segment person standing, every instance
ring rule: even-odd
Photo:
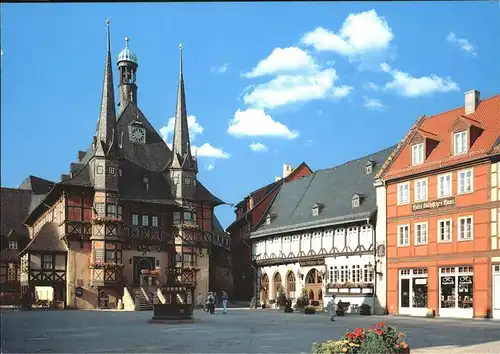
[[[335,301],[336,297],[337,296],[333,295],[332,299],[329,303],[329,313],[331,321],[335,321],[336,312],[336,308]]]
[[[222,290],[222,296],[223,312],[225,314],[227,314],[227,309],[228,295],[226,291],[224,290]]]

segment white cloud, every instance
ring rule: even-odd
[[[192,141],[195,140],[196,136],[203,133],[204,129],[196,120],[196,117],[193,115],[188,115],[188,126],[190,138]],[[159,131],[164,141],[168,142],[170,138],[169,137],[170,134],[173,133],[175,126],[175,117],[170,117],[168,121],[167,125],[159,129]]]
[[[385,107],[382,103],[380,99],[379,99],[364,97],[364,104],[363,102],[364,107],[369,109],[372,110],[383,110]]]
[[[249,146],[250,149],[255,152],[264,152],[268,151],[268,147],[265,145],[259,142],[253,142],[255,143],[251,143]]]
[[[238,137],[247,136],[258,136],[279,137],[283,137],[293,139],[299,136],[299,131],[291,131],[288,127],[281,123],[273,120],[272,117],[266,114],[263,109],[248,109],[243,111],[239,109],[234,115],[234,119],[230,120],[227,132],[231,135]]]
[[[214,170],[215,166],[215,164],[213,163],[209,163],[206,167],[207,172],[208,171],[210,171]]]
[[[218,67],[212,67],[210,72],[220,74],[225,73],[229,70],[228,69],[229,64],[226,63]]]
[[[200,157],[206,157],[219,158],[226,159],[231,157],[231,154],[224,152],[221,148],[217,148],[213,146],[209,143],[205,143],[199,147],[193,146],[191,147],[192,155],[194,155]]]
[[[318,51],[331,51],[350,58],[351,60],[363,55],[378,53],[385,51],[389,48],[390,44],[394,37],[393,33],[386,20],[382,17],[378,16],[375,10],[371,10],[365,12],[349,14],[338,33],[332,32],[322,27],[318,27],[314,30],[305,34],[300,41],[306,45],[312,46]]]
[[[296,47],[289,47],[287,48],[275,48],[268,57],[260,61],[254,69],[250,72],[243,74],[244,77],[251,78],[260,77],[260,76],[294,72],[302,70],[309,71],[314,71],[318,66],[313,58],[305,51]]]
[[[245,103],[253,108],[275,108],[287,104],[304,102],[331,97],[343,97],[351,91],[346,86],[335,88],[334,84],[338,77],[335,69],[330,68],[307,75],[280,75],[266,83],[254,86],[251,91],[245,94],[243,98]]]
[[[364,88],[370,90],[377,91],[379,90],[379,86],[376,84],[372,82],[367,82],[364,86]]]
[[[342,98],[348,96],[349,94],[353,89],[353,87],[345,85],[344,86],[340,86],[336,87],[333,88],[333,97],[338,98]]]
[[[417,97],[440,92],[443,93],[453,91],[459,91],[459,87],[450,77],[440,77],[434,74],[417,78],[396,69],[392,69],[388,64],[385,63],[381,65],[381,70],[392,75],[392,81],[385,84],[384,88],[387,90],[392,90],[403,96],[410,97]]]
[[[446,38],[449,43],[459,46],[461,50],[471,54],[471,55],[476,56],[477,54],[475,47],[466,39],[464,38],[458,38],[455,34],[454,32],[450,32]]]

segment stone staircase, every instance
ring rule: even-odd
[[[140,287],[135,287],[137,288],[133,288],[133,295],[135,302],[136,300],[136,305],[138,302],[138,311],[149,311],[153,310],[153,305],[150,300],[147,299],[145,295],[142,288]]]

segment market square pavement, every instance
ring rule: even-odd
[[[310,353],[313,342],[340,338],[347,329],[370,326],[381,321],[396,326],[398,330],[405,332],[413,353],[500,353],[500,321],[434,319],[388,316],[348,316],[338,318],[336,322],[331,322],[326,314],[305,315],[300,313],[289,314],[274,310],[231,309],[226,316],[218,310],[213,316],[197,309],[195,313],[196,319],[189,323],[158,324],[147,322],[151,319],[152,311],[137,312],[109,311],[1,311],[1,353],[158,353],[162,352],[189,353]]]

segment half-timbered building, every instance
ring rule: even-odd
[[[347,305],[347,312],[357,312],[362,304],[367,304],[378,312],[385,307],[385,303],[379,303],[376,298],[378,273],[376,266],[379,261],[376,251],[378,245],[374,231],[378,221],[374,183],[374,174],[382,165],[393,148],[389,148],[371,155],[331,168],[317,171],[310,175],[283,185],[261,224],[256,230],[251,233],[252,251],[257,260],[260,276],[260,302],[270,302],[276,300],[281,285],[289,298],[297,299],[305,288],[310,303],[315,304],[320,309],[329,302],[333,294]]]
[[[61,180],[36,198],[24,222],[29,232],[29,242],[21,251],[20,281],[25,302],[32,302],[38,286],[48,286],[54,289],[53,300],[62,306],[77,308],[114,308],[122,300],[126,308],[137,309],[150,308],[152,300],[150,294],[166,281],[165,267],[179,263],[195,270],[196,293],[206,293],[212,285],[231,291],[229,237],[222,229],[214,214],[214,208],[224,203],[209,191],[197,178],[198,166],[190,147],[181,48],[179,76],[173,145],[170,149],[139,108],[136,79],[139,64],[126,39],[126,46],[118,55],[119,90],[117,106],[115,99],[109,25],[108,21],[106,62],[100,112],[96,130],[89,147],[84,151],[79,151],[77,160],[71,164],[69,173],[61,176]],[[189,233],[190,243],[197,237],[202,247],[193,248],[181,246],[174,240],[185,239]]]
[[[303,177],[312,173],[312,171],[306,163],[304,161],[295,168],[288,164],[283,164],[283,173],[281,177],[276,177],[274,182],[258,189],[252,192],[235,205],[236,220],[227,228],[231,238],[232,268],[233,273],[234,291],[233,298],[240,300],[250,300],[255,294],[255,267],[253,264],[251,246],[249,239],[250,234],[257,225],[259,225],[265,216],[266,212],[276,197],[280,189],[283,184]]]

